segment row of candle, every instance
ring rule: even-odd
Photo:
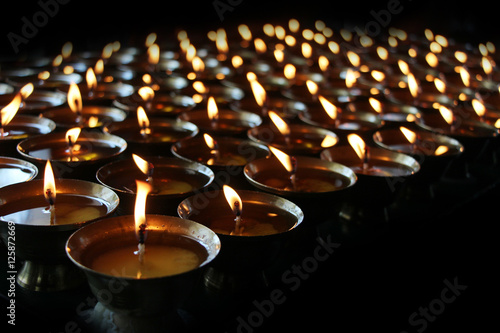
[[[249,242],[234,245],[234,238],[247,238],[262,242],[298,229],[304,217],[310,224],[339,213],[332,208],[351,194],[364,205],[386,205],[366,192],[392,198],[400,181],[423,174],[441,175],[452,160],[498,136],[497,112],[494,106],[498,93],[493,44],[480,44],[479,53],[463,51],[443,37],[426,30],[424,39],[409,39],[405,32],[393,28],[387,41],[376,42],[367,36],[354,36],[343,29],[337,36],[319,20],[313,29],[301,29],[297,20],[289,20],[288,27],[264,25],[263,34],[254,36],[247,25],[238,26],[239,37],[229,41],[223,28],[208,34],[212,43],[198,51],[184,30],[177,33],[179,48],[175,50],[159,48],[153,33],[146,40],[147,53],[138,48],[120,50],[118,42],[108,44],[100,55],[72,54],[72,43],[65,44],[60,55],[48,66],[23,69],[17,66],[2,68],[1,123],[0,150],[3,156],[0,172],[13,178],[2,184],[2,221],[14,220],[30,245],[17,254],[28,262],[60,264],[59,258],[68,256],[84,271],[94,292],[106,284],[104,277],[118,274],[138,281],[154,277],[179,276],[222,256],[234,263],[235,257],[248,251]],[[134,306],[124,309],[109,305],[111,310],[142,315],[157,310],[140,301],[143,297],[134,293]],[[52,163],[57,166],[56,175],[87,180],[64,179],[39,181],[33,179],[41,167]],[[27,288],[52,290],[40,276],[19,273],[18,282]],[[57,250],[35,238],[41,229],[55,237]],[[225,184],[240,177],[258,191],[246,191],[241,182],[236,182],[236,191]],[[151,295],[164,297],[167,290],[156,283]],[[223,174],[229,177],[211,188],[215,179]],[[150,213],[177,215],[186,220],[171,216],[157,216]],[[107,218],[117,210],[122,216]],[[146,196],[151,203],[146,214]],[[233,174],[229,166],[240,167]],[[122,266],[114,267],[118,257]]]

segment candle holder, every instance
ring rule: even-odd
[[[180,141],[172,146],[172,152],[174,156],[203,164],[210,168],[215,173],[214,184],[220,189],[225,184],[238,189],[244,188],[248,185],[243,174],[243,169],[246,164],[258,158],[262,158],[271,155],[267,146],[252,141],[230,137],[214,137],[217,147],[211,148],[208,146],[203,136],[196,136],[196,137]]]
[[[206,108],[202,108],[181,113],[177,119],[194,123],[201,131],[216,136],[245,136],[246,132],[250,129],[260,125],[262,122],[262,118],[258,115],[250,112],[242,111],[236,111],[224,108],[224,109],[219,108],[218,113],[218,120],[214,121],[209,118]]]
[[[47,161],[51,161],[54,168],[54,173],[57,178],[74,178],[84,180],[95,180],[95,175],[98,168],[123,154],[127,147],[127,142],[119,137],[105,133],[91,132],[82,132],[76,142],[75,146],[78,145],[79,150],[70,149],[66,140],[65,133],[58,132],[30,138],[21,141],[17,146],[17,150],[23,158],[35,164],[39,169],[44,167]]]
[[[197,126],[192,122],[167,118],[155,118],[150,123],[149,127],[150,133],[143,135],[143,129],[135,117],[130,118],[118,123],[111,124],[107,129],[109,133],[120,137],[127,141],[128,145],[126,154],[130,156],[132,153],[143,155],[163,155],[170,154],[171,147],[175,142],[195,136],[199,130]]]
[[[111,215],[118,206],[118,197],[114,192],[103,186],[95,183],[71,179],[57,179],[56,184],[58,200],[55,204],[56,218],[56,224],[50,224],[49,218],[45,212],[48,205],[44,199],[43,180],[35,180],[10,185],[0,188],[0,199],[2,203],[0,210],[0,228],[2,239],[6,245],[11,238],[9,231],[15,228],[16,242],[16,257],[25,262],[17,273],[17,281],[20,286],[28,290],[46,292],[51,292],[71,289],[79,286],[85,282],[84,276],[67,259],[65,251],[65,244],[68,237],[77,229],[93,221],[97,218]],[[59,208],[65,210],[64,223],[58,224]]]
[[[283,135],[273,124],[264,124],[262,125],[248,130],[248,137],[255,142],[272,146],[281,150],[290,155],[301,155],[316,156],[323,150],[322,143],[326,136],[331,137],[333,143],[329,146],[336,144],[338,141],[338,135],[327,129],[304,124],[289,124],[290,132],[288,136]]]
[[[122,331],[137,330],[166,331],[171,325],[166,318],[190,296],[192,290],[208,265],[218,256],[221,247],[220,241],[216,234],[208,228],[198,223],[176,217],[147,214],[147,233],[145,263],[155,251],[154,247],[172,246],[187,250],[195,254],[198,259],[197,267],[184,272],[148,278],[124,277],[119,274],[123,272],[120,266],[122,257],[118,257],[112,264],[116,264],[116,276],[95,267],[97,259],[108,252],[121,248],[129,247],[137,249],[137,241],[134,228],[134,216],[122,216],[99,220],[80,229],[70,236],[66,246],[67,256],[86,276],[91,290],[99,302],[94,309],[94,317],[101,318],[103,322],[95,322],[95,326],[110,325],[104,317],[111,318],[116,330]],[[148,246],[152,249],[148,253]]]
[[[18,114],[3,128],[4,132],[0,139],[0,155],[13,156],[17,154],[17,145],[23,140],[27,138],[50,133],[56,129],[56,125],[52,120],[28,115],[22,115]]]
[[[265,158],[257,159],[247,164],[244,169],[244,174],[249,183],[254,187],[260,190],[274,194],[287,199],[295,203],[303,210],[306,220],[313,224],[319,224],[327,218],[338,215],[343,201],[348,193],[357,181],[357,177],[351,169],[341,164],[312,157],[296,156],[296,162],[295,185],[293,184],[289,173],[285,171],[277,158]]]
[[[421,168],[417,174],[411,179],[411,185],[408,192],[415,192],[417,198],[421,200],[430,199],[434,198],[434,186],[446,172],[453,161],[463,153],[464,149],[463,145],[458,141],[450,137],[425,130],[414,124],[408,124],[404,126],[411,131],[410,135],[414,135],[415,140],[412,144],[409,140],[399,128],[393,128],[389,127],[378,130],[373,136],[374,143],[383,148],[400,153],[406,154],[412,157],[420,164]]]
[[[113,105],[121,109],[131,112],[136,111],[138,106],[142,106],[150,117],[164,116],[169,117],[176,117],[181,113],[192,109],[197,105],[191,97],[183,95],[172,94],[168,92],[155,92],[154,98],[150,101],[144,101],[138,94],[134,94],[131,96],[119,98],[113,101]]]
[[[35,178],[38,174],[38,168],[34,165],[26,161],[15,158],[5,157],[0,156],[0,188],[9,185],[17,183],[29,181]]]
[[[40,112],[53,107],[58,107],[66,103],[66,95],[59,92],[51,91],[39,90],[35,90],[22,102],[18,112],[21,114],[29,114],[38,116]],[[16,95],[12,93],[7,94],[0,94],[0,105],[7,105]]]
[[[320,155],[321,159],[339,163],[350,168],[356,173],[357,179],[357,184],[353,189],[343,206],[340,213],[341,218],[350,221],[367,221],[371,223],[384,222],[389,221],[389,207],[394,201],[398,194],[406,183],[408,179],[416,174],[421,169],[419,163],[412,157],[405,154],[394,152],[386,149],[370,147],[369,152],[369,161],[362,161],[352,147],[348,145],[339,145],[323,150]],[[366,162],[366,168],[363,166]]]
[[[50,119],[56,123],[58,129],[66,130],[70,128],[77,127],[89,129],[93,128],[97,129],[101,129],[109,125],[114,122],[121,122],[127,117],[127,113],[119,108],[97,105],[84,105],[79,116],[68,107],[60,107],[47,110],[42,113],[42,117]],[[95,123],[91,124],[91,118],[95,118]]]
[[[211,169],[199,163],[171,157],[145,157],[143,158],[154,165],[154,172],[150,182],[154,187],[153,192],[148,195],[147,213],[158,214],[175,215],[179,203],[184,199],[194,193],[202,191],[210,185],[214,179],[214,174]],[[135,184],[135,180],[145,180],[149,177],[143,173],[135,163],[133,159],[125,159],[106,164],[99,169],[96,174],[97,180],[102,184],[110,188],[116,192],[120,198],[120,205],[117,212],[121,215],[131,214],[133,211],[136,193]]]
[[[250,222],[243,235],[230,235],[235,225],[235,217],[227,202],[223,191],[213,191],[205,193],[198,193],[182,201],[177,209],[180,217],[193,220],[206,226],[216,232],[221,241],[221,252],[205,276],[205,285],[209,291],[227,293],[241,293],[250,285],[262,285],[264,276],[264,270],[279,258],[281,251],[292,243],[298,232],[304,217],[302,210],[292,202],[281,197],[262,192],[239,190],[238,194],[242,202],[242,209],[241,220]]]

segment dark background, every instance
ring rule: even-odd
[[[338,1],[312,0],[300,2],[286,1],[252,1],[248,0],[234,1],[237,5],[224,13],[224,18],[222,22],[214,7],[214,1],[124,1],[70,0],[65,4],[59,4],[56,14],[49,18],[46,24],[40,27],[34,37],[28,38],[28,42],[19,46],[21,54],[37,52],[57,53],[64,42],[72,41],[76,50],[81,49],[100,48],[107,43],[116,40],[126,43],[132,41],[142,41],[149,32],[157,32],[160,39],[171,39],[176,28],[203,32],[221,27],[229,28],[240,23],[285,23],[292,17],[297,18],[302,24],[310,26],[319,18],[336,31],[344,27],[365,27],[367,23],[374,20],[372,13],[387,9],[388,4],[395,1]],[[462,3],[454,1],[400,0],[399,5],[403,10],[399,13],[391,16],[389,25],[420,33],[426,28],[461,41],[478,42],[497,39],[498,24],[495,2],[479,1]],[[23,16],[33,23],[33,16],[42,9],[38,1],[10,1],[9,5],[4,1],[0,19],[0,54],[8,57],[17,56],[7,36],[11,32],[22,36]],[[51,3],[57,0],[40,0],[44,3]],[[226,4],[228,0],[219,0]]]

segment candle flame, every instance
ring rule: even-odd
[[[135,204],[134,211],[135,230],[139,239],[140,230],[145,228],[146,222],[146,203],[147,195],[152,191],[152,187],[149,183],[142,181],[136,180],[136,185],[137,187]]]
[[[483,56],[481,61],[481,65],[486,75],[490,74],[492,72],[493,68],[491,61],[485,56]]]
[[[99,122],[99,118],[96,116],[91,116],[90,118],[89,116],[88,122],[88,126],[89,128],[93,128],[97,126]]]
[[[406,138],[411,144],[415,143],[417,137],[416,133],[406,128],[401,126],[400,129],[400,130]]]
[[[209,119],[213,121],[217,121],[219,116],[218,108],[214,98],[215,97],[211,96],[208,98],[207,111]]]
[[[434,155],[439,156],[444,154],[449,151],[449,148],[447,146],[441,145],[439,146],[438,146],[434,152]]]
[[[357,79],[356,76],[356,72],[349,68],[346,73],[345,79],[345,83],[347,88],[351,88],[355,83]]]
[[[139,126],[141,129],[140,133],[144,135],[146,134],[150,134],[151,132],[150,127],[149,129],[150,123],[150,122],[144,109],[141,105],[137,109],[137,117]]]
[[[465,52],[461,51],[457,51],[454,53],[455,57],[459,62],[464,63],[467,61],[467,54]]]
[[[290,156],[282,151],[274,147],[270,146],[269,148],[273,154],[283,166],[289,173],[293,172],[293,165],[291,156]]]
[[[69,58],[71,55],[73,49],[73,45],[72,43],[68,41],[69,42],[64,43],[61,50],[61,56],[65,59]]]
[[[291,80],[295,78],[296,73],[296,69],[294,65],[290,64],[286,64],[284,67],[284,76],[289,80]]]
[[[253,94],[255,99],[257,103],[260,107],[264,106],[267,96],[267,94],[263,86],[256,80],[250,80],[250,83]]]
[[[267,51],[267,47],[265,43],[262,39],[258,38],[257,38],[255,39],[254,40],[254,45],[256,52],[261,54],[266,52]]]
[[[446,90],[446,84],[442,80],[438,78],[434,78],[434,83],[436,88],[440,93],[444,93]]]
[[[303,42],[301,45],[301,51],[304,58],[310,58],[312,55],[312,48],[310,44],[306,42]]]
[[[48,71],[43,71],[41,72],[37,75],[37,78],[40,80],[47,80],[50,76],[50,72]]]
[[[97,60],[95,65],[94,68],[94,73],[99,75],[103,73],[104,69],[104,63],[103,59],[98,59],[100,60]]]
[[[87,86],[89,90],[95,90],[97,86],[97,81],[96,76],[92,68],[90,67],[89,67],[86,72],[86,78]]]
[[[381,60],[387,60],[388,56],[388,52],[387,49],[381,46],[378,46],[376,50],[377,54]]]
[[[407,74],[408,83],[408,87],[412,96],[415,98],[418,96],[418,92],[419,88],[418,83],[414,75],[411,72]]]
[[[321,95],[319,95],[318,98],[323,108],[330,118],[335,120],[337,117],[337,107],[332,103],[324,97]]]
[[[277,114],[273,111],[269,111],[268,114],[272,121],[282,135],[286,136],[290,134],[290,128],[286,122]]]
[[[194,81],[192,85],[195,90],[200,94],[205,94],[207,91],[207,89],[203,83],[204,82],[198,81]]]
[[[483,117],[485,115],[486,109],[483,103],[477,99],[473,99],[471,103],[472,103],[472,106],[476,113],[479,117]]]
[[[448,108],[442,105],[439,106],[439,111],[444,120],[450,125],[452,125],[453,121],[453,112]]]
[[[378,100],[372,97],[369,97],[369,103],[374,110],[378,113],[381,113],[382,111],[382,103]]]
[[[8,105],[1,109],[0,114],[0,120],[1,126],[4,126],[8,124],[13,118],[17,112],[20,106],[22,100],[21,95],[19,92]]]
[[[240,24],[238,27],[238,31],[243,40],[248,41],[250,41],[252,38],[252,34],[248,26],[244,24]]]
[[[323,72],[324,72],[328,69],[329,63],[329,62],[328,58],[322,55],[318,57],[318,65]]]
[[[371,75],[376,81],[380,82],[384,80],[385,78],[385,74],[382,72],[377,70],[373,70],[371,71]]]
[[[144,86],[138,89],[138,93],[143,100],[144,101],[149,101],[153,99],[155,95],[154,91],[151,87],[147,86]]]
[[[400,70],[404,75],[408,75],[410,71],[409,72],[409,67],[407,63],[404,61],[400,59],[399,61],[398,59],[398,66]]]
[[[65,135],[66,143],[67,141],[68,146],[73,147],[78,139],[79,136],[81,132],[81,128],[79,127],[75,127],[68,130]]]
[[[330,135],[326,135],[321,144],[321,147],[324,148],[328,148],[333,146],[338,142],[338,138]]]
[[[226,33],[224,29],[223,28],[219,28],[216,33],[216,38],[215,43],[216,41],[216,47],[219,52],[224,54],[228,52],[229,48],[227,41]]]
[[[53,170],[50,162],[49,159],[46,163],[44,175],[44,186],[43,188],[44,192],[44,196],[47,201],[50,205],[54,205],[56,196],[56,191],[55,180]]]
[[[279,63],[283,62],[284,58],[284,53],[282,49],[275,49],[273,55],[274,53],[274,56],[277,62]]]
[[[348,141],[351,146],[354,150],[360,159],[360,160],[364,160],[365,158],[366,145],[364,141],[359,135],[352,133],[348,135]]]
[[[158,45],[153,43],[153,44],[149,46],[147,51],[148,57],[148,63],[152,65],[154,65],[158,64],[160,56],[160,50]]]
[[[238,68],[242,66],[243,64],[243,60],[240,55],[236,55],[231,58],[231,62],[234,68]]]
[[[82,111],[82,99],[81,95],[80,90],[77,84],[73,83],[71,83],[68,92],[67,97],[67,101],[69,106],[72,111],[78,114]]]
[[[197,72],[203,72],[205,68],[205,65],[203,61],[199,56],[194,56],[192,60],[192,66],[194,71]]]
[[[348,52],[347,50],[347,57],[350,63],[355,67],[359,67],[360,65],[360,58],[358,54],[354,52],[349,50]]]
[[[434,68],[438,65],[439,61],[437,57],[434,53],[430,52],[426,54],[425,58],[426,60],[429,65],[430,66]]]
[[[132,154],[132,157],[135,163],[140,170],[142,172],[146,175],[149,175],[151,163],[147,161],[135,154]]]
[[[209,135],[205,133],[204,132],[203,136],[206,143],[209,148],[214,149],[215,147],[215,140]]]
[[[28,98],[32,93],[34,89],[34,85],[31,83],[27,83],[29,84],[24,85],[20,90],[23,100],[24,99]]]
[[[313,95],[317,94],[319,89],[317,84],[313,81],[311,80],[307,80],[306,83],[307,88],[311,95]]]
[[[460,66],[459,69],[459,73],[463,83],[466,87],[469,87],[470,85],[470,75],[466,68],[462,66]]]
[[[223,185],[223,191],[226,199],[231,209],[236,216],[240,216],[242,211],[242,201],[240,197],[234,189],[227,185]]]
[[[145,41],[145,46],[148,47],[149,47],[155,43],[157,38],[157,34],[153,32],[152,32],[148,34]]]

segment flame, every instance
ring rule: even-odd
[[[411,144],[415,143],[417,137],[416,133],[406,128],[401,126],[400,129],[400,130],[406,138]]]
[[[459,62],[464,63],[467,61],[467,54],[465,52],[461,51],[456,51],[454,54],[455,57]]]
[[[231,209],[236,216],[240,216],[242,211],[242,201],[240,197],[234,189],[227,185],[223,185],[223,191],[226,199]]]
[[[408,75],[409,73],[409,68],[408,64],[404,61],[400,59],[399,61],[398,59],[398,66],[400,70],[404,75]]]
[[[483,117],[485,115],[486,109],[483,103],[477,99],[473,99],[471,103],[472,103],[472,106],[476,113],[479,117]]]
[[[274,54],[276,61],[280,63],[283,62],[284,58],[284,54],[283,50],[279,49],[275,49],[274,52]]]
[[[273,111],[269,111],[268,113],[270,118],[273,123],[277,128],[282,135],[286,136],[290,134],[290,128],[286,122],[277,114]]]
[[[135,163],[140,170],[146,175],[148,175],[150,170],[150,166],[149,168],[150,162],[147,161],[135,154],[132,154],[132,157]]]
[[[258,38],[257,38],[255,39],[254,40],[254,44],[256,52],[261,54],[266,52],[267,51],[267,47],[265,43],[262,39]]]
[[[317,94],[319,89],[317,84],[313,81],[311,80],[307,80],[306,83],[307,88],[311,95],[315,95]]]
[[[147,51],[148,55],[148,63],[152,65],[154,65],[158,64],[160,56],[160,52],[159,47],[157,44],[153,44],[149,46]]]
[[[291,156],[290,156],[282,151],[274,147],[270,146],[269,148],[273,154],[288,172],[291,173],[293,170],[293,165]]]
[[[71,55],[73,49],[73,45],[72,43],[68,41],[62,47],[61,52],[61,56],[65,59],[69,58]]]
[[[47,80],[50,76],[50,72],[48,71],[43,71],[41,72],[37,75],[37,78],[40,80]]]
[[[94,67],[94,73],[99,75],[103,73],[104,69],[104,61],[102,59],[98,59]]]
[[[203,72],[205,68],[205,65],[203,61],[199,56],[195,56],[192,61],[192,66],[194,71],[197,72]]]
[[[142,77],[142,81],[146,84],[150,84],[152,83],[152,79],[151,75],[146,73],[146,75],[145,73]]]
[[[441,145],[439,146],[438,146],[434,152],[434,155],[439,156],[444,154],[449,151],[449,148],[447,146]]]
[[[58,55],[53,59],[52,64],[53,67],[57,67],[60,66],[63,60],[62,54],[61,56],[60,54]]]
[[[67,101],[69,106],[72,111],[78,114],[82,111],[82,99],[80,91],[78,87],[75,83],[71,83],[68,92],[67,97]]]
[[[144,109],[141,105],[137,109],[137,117],[139,126],[141,129],[140,133],[144,135],[145,134],[150,134],[151,132],[150,127],[149,129],[150,123],[150,122]]]
[[[305,42],[301,44],[301,49],[302,55],[306,58],[310,58],[312,55],[312,48],[310,44]]]
[[[243,66],[243,60],[240,55],[236,55],[231,58],[231,62],[234,68],[239,68],[242,64]]]
[[[135,204],[134,211],[135,230],[138,237],[140,238],[140,230],[145,228],[146,222],[146,203],[147,195],[152,191],[152,187],[149,183],[142,181],[136,180],[136,185],[137,187]]]
[[[377,81],[380,82],[384,80],[385,78],[385,74],[383,72],[376,70],[372,70],[371,73],[372,77]]]
[[[23,100],[24,99],[28,98],[32,93],[34,89],[34,85],[31,83],[27,83],[29,84],[24,85],[20,90]]]
[[[369,103],[374,110],[379,113],[383,112],[382,111],[382,103],[378,100],[372,97],[369,98]]]
[[[360,160],[364,160],[365,159],[366,145],[364,141],[359,135],[352,133],[348,135],[348,141],[351,146],[354,150],[360,159]]]
[[[407,74],[408,81],[408,85],[411,95],[415,98],[417,97],[419,88],[417,81],[414,75],[411,72]]]
[[[81,132],[81,128],[79,127],[75,127],[70,129],[66,132],[65,138],[68,145],[68,146],[73,147],[77,140]]]
[[[240,24],[238,27],[238,31],[243,40],[248,41],[249,41],[252,39],[252,35],[250,30],[248,26],[244,24]]]
[[[323,96],[319,95],[318,98],[324,109],[330,118],[335,120],[337,117],[337,107]]]
[[[329,63],[329,62],[328,58],[322,55],[318,57],[318,65],[323,72],[324,72],[328,69]]]
[[[95,90],[97,86],[97,80],[94,72],[92,68],[88,68],[86,72],[86,76],[87,86],[89,89],[90,90]]]
[[[284,76],[289,80],[293,80],[295,77],[296,73],[296,69],[294,65],[290,64],[286,64],[284,67]]]
[[[466,68],[461,66],[459,68],[459,73],[463,83],[466,87],[469,87],[470,85],[470,75]]]
[[[44,178],[44,186],[43,188],[44,192],[44,196],[47,201],[50,205],[54,205],[56,196],[56,191],[55,180],[53,170],[50,161],[48,160],[45,167]]]
[[[453,123],[453,117],[454,119],[453,113],[450,109],[442,105],[439,106],[439,111],[444,120],[450,125],[454,124]]]
[[[96,116],[91,116],[90,118],[89,116],[88,123],[88,127],[93,128],[97,126],[99,121],[99,118]]]
[[[493,68],[491,62],[487,57],[483,56],[481,61],[481,65],[484,71],[487,75],[491,73]]]
[[[429,65],[430,66],[434,68],[438,65],[439,61],[437,57],[434,53],[430,52],[426,54],[425,58],[426,60]]]
[[[143,100],[145,101],[149,101],[153,99],[155,95],[154,91],[151,87],[147,86],[144,86],[138,89],[138,93]]]
[[[207,110],[208,116],[210,120],[214,121],[218,120],[218,118],[219,114],[217,105],[213,96],[210,96],[208,99]]]
[[[260,107],[264,106],[267,96],[267,94],[263,86],[256,80],[251,80],[250,83],[253,94],[255,99],[257,103]]]
[[[192,85],[193,87],[198,93],[203,94],[207,92],[207,89],[203,83],[204,82],[198,81],[194,81]]]
[[[219,52],[224,54],[228,52],[229,49],[227,41],[226,33],[224,29],[220,28],[219,28],[216,33],[216,38],[215,43],[216,41],[216,47]]]
[[[109,59],[110,58],[114,51],[115,47],[114,43],[109,43],[104,46],[102,51],[101,54],[101,58],[105,59]],[[97,67],[95,69],[97,73]],[[119,45],[118,44],[118,47],[119,49]],[[103,60],[101,59],[100,59],[98,60]],[[119,44],[119,42],[117,43]],[[95,65],[97,66],[97,64]]]
[[[213,138],[209,135],[205,133],[204,132],[203,136],[206,143],[209,148],[214,149],[215,147],[215,142]]]
[[[13,99],[10,103],[0,110],[0,122],[1,126],[4,126],[8,124],[13,118],[17,112],[20,106],[22,99],[21,95],[19,92]]]
[[[388,50],[381,46],[378,46],[376,50],[377,54],[381,60],[387,60],[388,56]]]
[[[326,135],[321,144],[322,149],[323,148],[326,148],[334,146],[338,141],[338,138],[330,135]]]
[[[446,90],[446,84],[442,80],[438,78],[434,78],[434,83],[436,88],[440,93],[444,93]]]
[[[290,19],[288,23],[289,30],[294,33],[298,31],[300,27],[300,24],[297,19]]]
[[[347,57],[350,63],[355,67],[359,67],[360,63],[360,59],[359,55],[354,52],[349,50],[348,52],[347,50]]]
[[[147,35],[145,42],[145,46],[148,47],[149,47],[155,43],[157,38],[157,34],[153,32]]]
[[[351,88],[355,83],[357,79],[356,76],[356,72],[354,71],[350,68],[348,68],[346,74],[345,79],[345,83],[347,88]]]

